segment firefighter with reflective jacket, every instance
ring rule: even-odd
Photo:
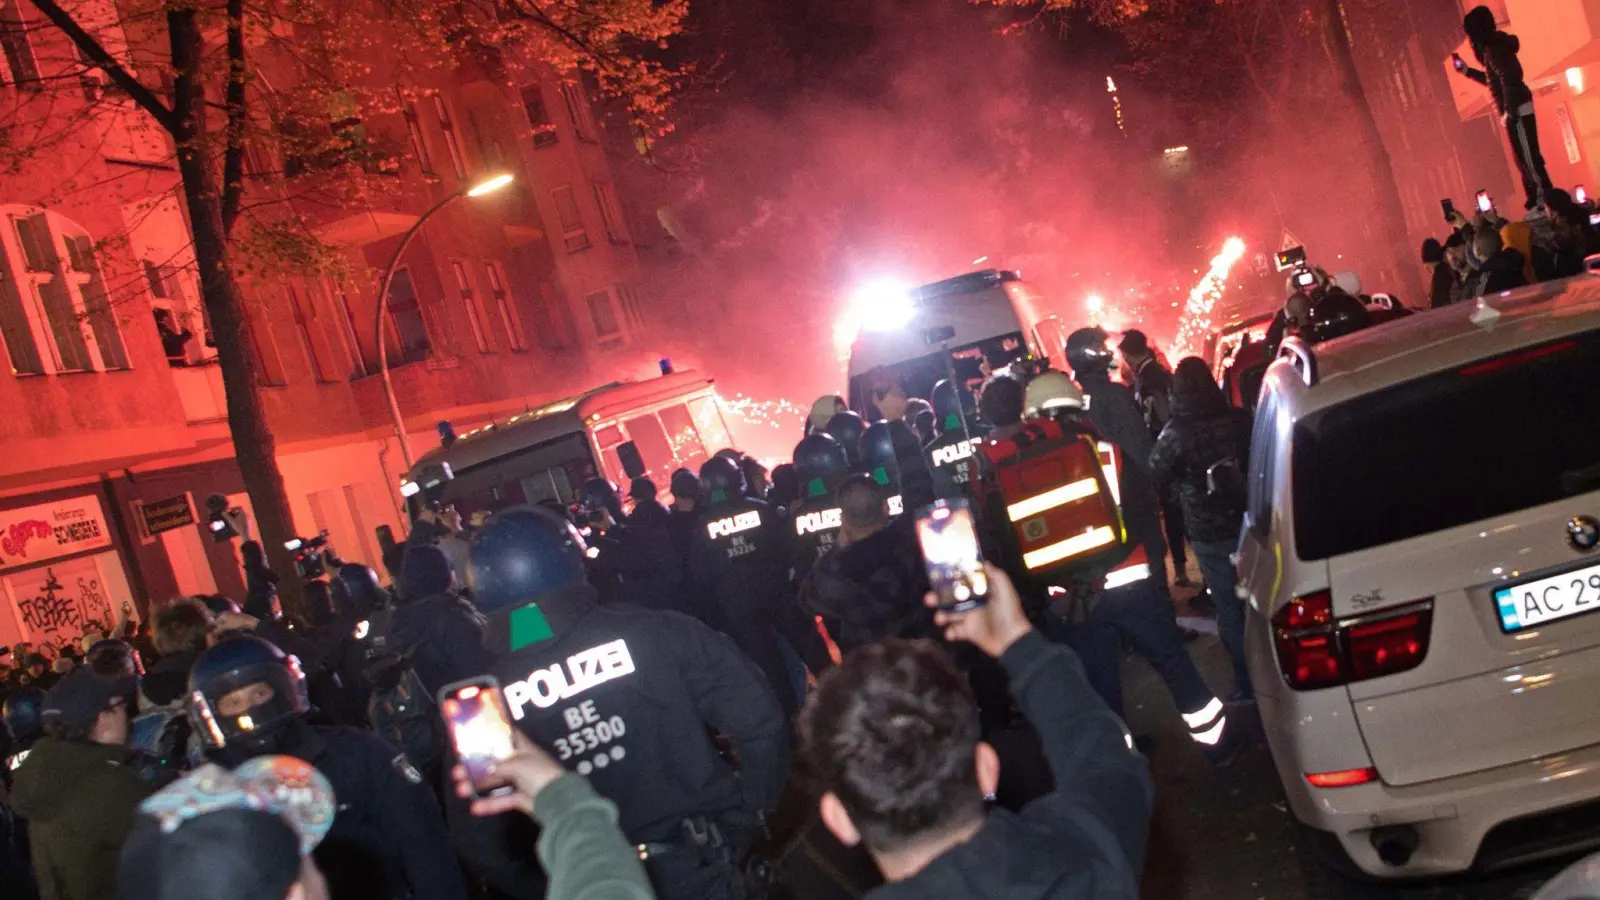
[[[935,495],[940,499],[964,498],[976,501],[981,459],[980,448],[989,428],[971,414],[972,397],[964,387],[953,388],[948,380],[935,384],[933,395],[935,439],[925,447],[927,463],[932,475]]]
[[[795,471],[800,485],[801,498],[790,510],[789,520],[793,529],[791,543],[791,579],[793,585],[798,585],[816,562],[835,545],[843,516],[833,493],[850,472],[849,461],[844,449],[833,437],[821,432],[813,432],[797,444],[793,455]]]
[[[498,513],[473,543],[474,601],[489,620],[488,644],[495,659],[490,671],[501,684],[515,726],[617,806],[617,823],[644,861],[657,895],[665,900],[735,897],[736,867],[757,836],[762,816],[776,804],[788,766],[787,724],[760,672],[731,640],[690,617],[671,612],[601,604],[585,577],[585,544],[569,523],[543,509],[521,508]],[[544,889],[526,820],[508,816],[475,818],[458,802],[449,808],[458,846],[469,866],[510,897],[537,898]],[[736,773],[712,742],[713,731],[732,741],[741,770]]]
[[[1149,661],[1166,683],[1193,739],[1215,765],[1231,764],[1239,745],[1237,732],[1227,729],[1224,705],[1205,683],[1184,646],[1167,583],[1158,502],[1146,468],[1151,444],[1145,420],[1128,387],[1110,382],[1111,355],[1104,331],[1095,328],[1076,331],[1067,340],[1066,355],[1077,385],[1055,372],[1031,390],[1025,403],[1036,414],[1099,430],[1098,449],[1104,461],[1103,471],[1117,503],[1128,552],[1098,578],[1091,595],[1073,622],[1072,643],[1077,647],[1092,684],[1114,711],[1123,712],[1119,652],[1124,642]],[[1079,586],[1063,584],[1069,591]]]
[[[788,526],[766,502],[745,496],[745,482],[741,467],[726,458],[714,457],[703,464],[699,474],[707,499],[691,539],[689,562],[691,585],[714,598],[718,627],[732,638],[764,672],[786,714],[797,712],[805,678],[802,673],[792,671],[778,639],[780,628],[808,664],[825,668],[826,651],[814,627],[803,628],[788,577],[790,550],[786,532]]]

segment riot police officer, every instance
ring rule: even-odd
[[[794,467],[800,485],[801,499],[790,511],[793,534],[791,546],[791,577],[797,587],[815,563],[835,545],[842,520],[834,492],[850,471],[848,456],[837,440],[822,432],[814,432],[798,443],[793,451]]]
[[[934,493],[940,499],[977,499],[981,460],[977,450],[989,429],[972,414],[975,405],[970,393],[963,386],[954,386],[946,379],[935,384],[933,395],[935,439],[925,449],[928,467],[932,474]]]
[[[861,465],[860,442],[863,434],[867,427],[864,419],[857,412],[846,410],[835,415],[828,421],[825,432],[838,441],[845,450],[852,469],[857,469]]]
[[[497,514],[476,540],[471,554],[476,603],[489,620],[493,673],[502,685],[514,725],[617,805],[619,826],[644,859],[658,896],[667,900],[733,897],[736,865],[754,839],[761,816],[775,805],[786,774],[788,750],[784,720],[759,671],[731,640],[687,616],[671,612],[604,606],[584,577],[582,538],[565,522],[538,509],[516,509]],[[537,897],[541,891],[532,842],[511,817],[474,818],[452,804],[452,823],[466,861],[495,887],[515,897]],[[742,767],[737,776],[711,740],[713,730],[729,737]]]
[[[310,709],[305,677],[296,660],[261,638],[241,635],[224,639],[200,656],[190,674],[189,716],[207,757],[230,768],[259,755],[290,754],[314,765],[334,787],[340,805],[330,832],[315,852],[318,865],[328,878],[331,896],[396,900],[400,898],[463,900],[468,896],[436,799],[418,772],[398,749],[372,733],[349,728],[313,726],[305,719]]]
[[[798,708],[800,691],[774,630],[792,615],[786,607],[794,607],[788,580],[789,552],[783,524],[768,503],[746,496],[742,470],[730,460],[714,456],[701,466],[700,477],[707,500],[692,536],[689,561],[691,584],[716,600],[716,626],[731,637],[764,672],[786,714],[793,714]]]

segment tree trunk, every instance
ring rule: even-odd
[[[1391,254],[1394,270],[1402,285],[1396,287],[1414,305],[1427,299],[1413,255],[1392,162],[1359,76],[1343,17],[1341,0],[1325,0],[1324,29],[1324,45],[1339,76],[1341,90],[1355,110],[1357,138],[1365,157],[1374,190],[1378,229]]]
[[[230,431],[238,465],[252,505],[260,539],[272,568],[282,576],[277,588],[286,611],[298,616],[305,610],[304,595],[292,553],[284,544],[295,536],[287,494],[276,461],[275,442],[258,391],[243,293],[233,270],[222,217],[221,194],[210,149],[205,140],[203,82],[199,70],[202,49],[200,32],[192,10],[169,11],[169,28],[176,77],[173,132],[203,296],[213,332],[224,385]]]

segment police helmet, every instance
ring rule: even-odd
[[[1074,376],[1081,379],[1086,376],[1103,374],[1108,372],[1112,364],[1113,354],[1107,346],[1108,334],[1099,327],[1077,329],[1068,338],[1065,345],[1065,356]]]
[[[963,417],[972,414],[976,408],[976,401],[971,392],[963,387],[953,388],[948,380],[940,380],[934,387],[932,393],[932,404],[935,420],[935,430],[941,434],[961,429]]]
[[[861,449],[862,463],[878,484],[887,486],[898,483],[899,470],[894,439],[889,422],[880,421],[868,427],[861,437]],[[904,423],[895,423],[904,428]]]
[[[700,498],[701,487],[698,475],[686,468],[679,468],[671,474],[669,490],[676,500],[688,499],[698,502]]]
[[[525,507],[505,511],[496,515],[473,540],[470,555],[472,602],[485,615],[492,615],[522,606],[551,591],[584,583],[586,579],[586,547],[581,536],[568,520],[542,507]]]
[[[277,732],[310,710],[305,676],[298,659],[263,639],[249,635],[229,636],[200,655],[190,672],[188,710],[192,728],[205,746],[211,749],[242,745],[254,750],[267,750]],[[236,692],[242,695],[227,703],[222,702]]]
[[[1314,344],[1349,334],[1367,327],[1371,324],[1371,315],[1360,300],[1341,290],[1334,289],[1329,291],[1311,307],[1308,322],[1301,329],[1302,336],[1309,342]]]
[[[1083,393],[1076,383],[1064,373],[1056,371],[1047,371],[1034,378],[1025,388],[1025,414],[1031,417],[1052,415],[1056,410],[1068,408],[1081,410],[1083,406]]]
[[[14,742],[24,744],[39,736],[42,732],[42,710],[45,704],[46,692],[38,687],[25,686],[15,690],[7,696],[3,708],[3,718]]]
[[[224,613],[241,613],[241,608],[236,602],[225,596],[218,594],[200,596],[198,599],[202,602],[213,616],[220,615]]]
[[[835,415],[830,419],[825,430],[832,437],[844,448],[852,469],[860,465],[860,443],[862,435],[866,428],[866,424],[862,417],[854,411],[846,410]]]
[[[707,460],[700,468],[699,477],[709,506],[734,500],[744,495],[746,488],[746,480],[742,469],[735,461],[720,455]]]
[[[802,497],[809,498],[823,496],[831,492],[850,472],[850,460],[844,448],[834,437],[822,432],[816,432],[807,436],[796,445],[793,455],[795,472],[799,480]]]
[[[376,572],[368,566],[358,563],[346,563],[337,570],[331,584],[335,603],[339,612],[347,615],[366,616],[385,605],[387,598]]]
[[[903,421],[914,428],[919,417],[925,413],[932,413],[932,405],[926,400],[919,397],[909,399],[902,417]]]
[[[609,512],[614,520],[622,520],[623,514],[617,486],[612,482],[603,478],[592,478],[581,484],[577,494],[577,505],[584,516],[603,510]]]
[[[776,466],[771,470],[770,477],[771,484],[768,501],[775,506],[788,507],[801,497],[801,490],[794,464],[784,463]]]

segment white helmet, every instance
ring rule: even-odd
[[[1084,405],[1084,396],[1078,385],[1065,373],[1051,370],[1042,373],[1027,384],[1025,391],[1025,413],[1030,416],[1046,415],[1060,408],[1082,409]]]
[[[1333,276],[1333,284],[1351,296],[1359,296],[1362,292],[1362,283],[1356,272],[1349,270],[1343,270]]]

